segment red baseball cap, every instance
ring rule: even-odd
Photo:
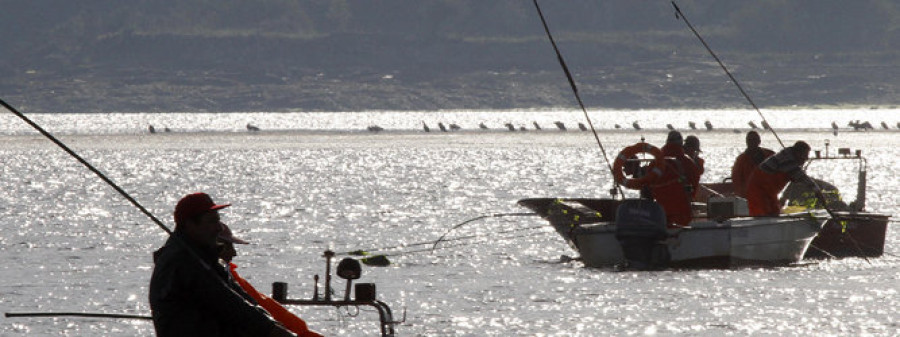
[[[205,193],[199,192],[184,196],[177,204],[174,213],[174,218],[177,226],[179,225],[188,219],[194,218],[206,212],[226,208],[232,204],[218,204],[214,203],[210,196]]]

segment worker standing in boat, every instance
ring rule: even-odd
[[[732,185],[736,196],[747,198],[747,183],[754,170],[767,158],[775,154],[774,151],[767,148],[760,147],[761,142],[760,135],[755,131],[749,131],[746,135],[745,140],[747,147],[736,159],[733,165],[731,173]]]
[[[218,211],[230,204],[215,204],[206,193],[195,193],[183,197],[176,206],[174,214],[176,226],[165,245],[154,253],[154,268],[149,287],[149,299],[155,331],[158,337],[205,336],[217,337],[238,335],[290,337],[295,335],[270,318],[264,310],[248,300],[249,296],[241,291],[239,286],[228,280],[228,272],[218,263],[217,236],[222,229]]]
[[[692,159],[697,172],[696,181],[692,181],[693,191],[692,199],[696,196],[699,190],[699,181],[702,175],[705,171],[705,160],[699,156],[701,151],[699,138],[693,135],[690,135],[684,138],[684,151],[687,156]]]
[[[685,155],[682,135],[677,131],[671,131],[667,137],[666,143],[661,150],[666,160],[667,165],[661,177],[650,186],[653,197],[664,209],[667,219],[667,223],[670,227],[687,226],[693,218],[690,202],[699,179],[697,167],[691,158]]]
[[[229,227],[223,223],[222,230],[218,235],[219,251],[219,256],[225,263],[233,280],[277,321],[282,324],[291,331],[300,337],[322,337],[322,335],[309,330],[306,322],[289,311],[279,303],[273,299],[261,293],[236,272],[237,265],[232,262],[233,259],[237,254],[234,244],[248,244],[247,241],[235,237]]]
[[[808,182],[814,185],[816,194],[822,192],[806,174],[802,167],[808,158],[810,147],[806,142],[798,141],[792,146],[785,148],[776,154],[763,161],[751,174],[747,184],[747,199],[750,216],[777,216],[780,212],[781,206],[779,202],[778,195],[790,181],[799,182]]]

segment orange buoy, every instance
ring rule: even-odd
[[[666,165],[662,151],[658,148],[650,144],[642,142],[626,147],[619,153],[614,162],[613,167],[613,175],[616,183],[630,189],[640,189],[652,183],[660,177],[661,177]],[[637,158],[638,153],[648,153],[654,157],[653,163],[650,166],[650,171],[641,177],[633,178],[626,178],[623,170],[627,160]]]

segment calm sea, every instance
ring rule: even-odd
[[[861,149],[868,166],[867,209],[893,215],[883,258],[812,261],[791,267],[649,272],[623,272],[610,269],[589,269],[560,257],[576,255],[540,218],[501,215],[528,211],[515,202],[528,197],[606,197],[611,184],[603,157],[591,133],[578,131],[579,111],[470,111],[306,113],[45,114],[31,116],[113,180],[170,227],[173,206],[182,195],[200,190],[234,206],[223,211],[223,220],[252,245],[238,247],[241,274],[267,293],[275,281],[289,282],[290,298],[311,298],[315,274],[325,277],[324,249],[341,253],[360,249],[392,254],[390,267],[364,267],[361,282],[377,283],[378,297],[393,308],[398,317],[406,308],[406,322],[396,327],[399,336],[605,336],[610,335],[715,336],[898,336],[900,329],[900,169],[900,113],[896,110],[767,110],[768,120],[785,144],[804,139],[817,150],[834,154],[838,148]],[[166,234],[101,180],[10,113],[0,114],[0,311],[5,312],[79,312],[148,314],[147,286],[152,268],[151,253],[166,240]],[[720,181],[743,146],[743,133],[762,120],[752,111],[605,111],[590,114],[609,156],[642,138],[659,145],[665,140],[666,124],[700,137],[707,168],[704,182]],[[0,318],[0,336],[154,336],[150,321],[88,318],[5,318]],[[293,308],[313,329],[329,336],[378,336],[377,314],[369,309]],[[856,197],[857,165],[813,167],[812,175],[834,182],[848,200]],[[430,243],[458,224],[477,217],[492,215],[456,228],[434,252]],[[853,120],[870,121],[876,130],[854,133],[846,125]],[[459,132],[438,132],[438,123],[460,125]],[[764,147],[781,148],[769,132],[763,133]],[[343,296],[344,281],[335,277],[336,296]],[[506,132],[506,123],[529,131]],[[364,129],[376,125],[386,130],[375,134]],[[564,122],[569,131],[559,131],[554,122]],[[263,130],[248,133],[247,123]],[[160,132],[150,135],[149,124]],[[702,125],[709,119],[712,132]]]

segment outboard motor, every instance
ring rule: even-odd
[[[670,257],[667,247],[662,241],[668,237],[666,229],[666,217],[664,211],[660,205],[654,201],[643,199],[629,199],[623,201],[617,210],[615,223],[616,227],[616,237],[620,244],[628,264],[627,268],[642,270],[657,270],[667,267]]]

